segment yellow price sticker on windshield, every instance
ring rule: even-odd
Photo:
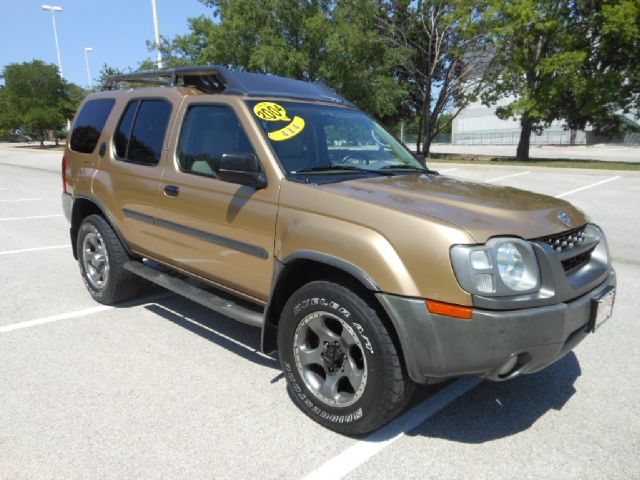
[[[287,117],[287,113],[285,108],[280,105],[276,103],[270,102],[260,102],[255,105],[253,109],[256,116],[263,120],[270,121],[291,121],[291,119]]]
[[[287,140],[295,136],[301,132],[305,128],[305,123],[304,119],[298,116],[295,116],[291,123],[279,130],[267,133],[269,138],[274,141],[280,141]]]

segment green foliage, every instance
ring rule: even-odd
[[[85,92],[76,85],[68,83],[61,78],[55,65],[45,63],[39,60],[18,64],[12,64],[5,66],[2,74],[5,84],[0,91],[0,126],[11,131],[19,128],[33,132],[39,137],[42,143],[46,137],[48,131],[58,131],[65,127],[67,120],[72,117]]]
[[[189,20],[190,33],[162,45],[163,57],[170,65],[176,62],[184,64],[221,64],[233,69],[274,74],[303,80],[324,82],[371,114],[382,119],[396,115],[406,96],[406,88],[401,85],[394,74],[394,59],[389,53],[389,48],[380,33],[380,16],[382,12],[379,2],[372,0],[345,0],[338,2],[322,0],[274,0],[268,3],[261,0],[202,0],[213,12],[212,18],[203,16]]]
[[[565,120],[569,128],[582,129],[590,122],[599,132],[614,132],[621,126],[619,112],[638,104],[639,69],[637,57],[640,46],[640,8],[637,0],[493,0],[484,17],[487,26],[488,38],[496,52],[500,75],[495,77],[483,94],[483,101],[490,106],[502,98],[507,102],[496,110],[501,118],[519,118],[523,131],[518,148],[517,159],[528,160],[529,138],[531,131],[539,130],[556,120]]]
[[[584,52],[584,61],[577,67],[575,75],[569,78],[561,92],[561,101],[558,106],[558,116],[565,119],[570,128],[581,129],[590,123],[599,134],[612,135],[621,131],[625,124],[624,118],[621,114],[640,107],[640,63],[637,56],[640,51],[640,3],[636,0],[608,1],[577,1],[574,14],[579,20],[579,29],[576,33],[575,45]]]

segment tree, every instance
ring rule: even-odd
[[[636,0],[609,1],[576,1],[574,14],[578,19],[579,28],[575,33],[575,48],[585,51],[585,60],[577,70],[576,74],[569,77],[563,82],[557,116],[563,118],[572,131],[584,129],[589,123],[597,133],[607,136],[620,133],[625,125],[623,114],[640,108],[640,63],[637,57],[640,50],[640,3]]]
[[[189,20],[190,33],[162,44],[163,57],[170,64],[222,64],[232,69],[274,74],[303,80],[324,82],[379,119],[389,118],[398,112],[407,94],[393,74],[393,59],[386,44],[380,34],[380,16],[382,12],[379,2],[372,0],[344,0],[337,2],[325,0],[276,0],[269,2],[258,0],[202,0],[213,12],[213,18],[203,16]]]
[[[56,131],[62,129],[65,125],[67,120],[71,118],[79,100],[80,94],[77,86],[67,83],[61,78],[55,65],[45,63],[39,60],[18,64],[11,64],[4,67],[2,75],[5,82],[2,93],[3,112],[0,116],[0,120],[5,128],[12,130],[22,128],[31,129],[40,139],[42,147],[48,131]]]
[[[501,99],[507,102],[495,111],[500,118],[520,118],[521,133],[516,156],[517,160],[529,160],[530,133],[540,130],[554,121],[564,119],[571,129],[584,128],[589,121],[602,131],[614,129],[621,123],[617,120],[618,111],[626,109],[635,101],[637,106],[638,78],[638,0],[609,1],[593,0],[493,0],[485,16],[489,29],[488,39],[497,53],[496,61],[500,75],[495,77],[483,94],[485,104],[492,104]]]
[[[431,144],[437,134],[449,129],[453,120],[463,108],[476,98],[490,71],[492,52],[487,48],[481,20],[485,2],[476,0],[465,0],[454,2],[443,0],[421,0],[417,2],[406,0],[394,0],[387,5],[387,11],[383,18],[384,33],[394,50],[400,78],[409,88],[412,107],[418,118],[418,131],[417,150],[428,156]]]
[[[324,57],[320,69],[319,79],[334,89],[367,112],[386,123],[391,123],[409,114],[408,89],[397,75],[396,64],[397,59],[383,34],[383,17],[385,13],[378,2],[367,0],[343,0],[337,3],[332,11],[329,30],[324,49]]]

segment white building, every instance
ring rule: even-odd
[[[495,115],[496,107],[510,103],[512,99],[506,98],[499,101],[497,105],[488,107],[479,102],[474,102],[464,109],[460,113],[452,122],[452,143],[457,144],[518,144],[521,130],[519,120],[510,119],[502,120]],[[569,144],[571,140],[571,132],[565,129],[562,122],[554,122],[551,126],[544,130],[540,135],[532,134],[531,139],[531,144]],[[584,131],[576,132],[575,143],[586,143],[586,136]]]
[[[511,119],[501,120],[495,114],[496,107],[510,103],[512,99],[506,98],[499,101],[496,106],[488,107],[479,102],[474,102],[464,109],[460,113],[452,122],[452,135],[451,142],[455,144],[518,144],[521,128],[518,120]],[[572,144],[571,131],[565,128],[563,122],[555,121],[538,135],[533,133],[531,137],[531,144]],[[576,131],[573,144],[615,143],[636,144],[640,143],[640,133],[628,133],[615,139],[608,139],[596,136],[587,126],[586,131]],[[625,114],[627,123],[637,125],[640,112]]]

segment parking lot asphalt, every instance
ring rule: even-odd
[[[444,175],[522,188],[564,198],[577,205],[606,230],[619,280],[614,318],[559,362],[540,372],[503,383],[460,380],[442,386],[420,388],[412,404],[413,409],[376,435],[360,439],[348,438],[323,429],[297,410],[289,399],[276,360],[258,353],[259,332],[160,289],[135,302],[110,308],[96,304],[86,292],[69,246],[68,226],[60,208],[60,154],[0,149],[0,354],[0,479],[271,478],[640,478],[640,366],[640,325],[636,313],[640,308],[640,256],[637,250],[640,227],[635,215],[640,204],[640,176],[628,172],[434,164]]]

